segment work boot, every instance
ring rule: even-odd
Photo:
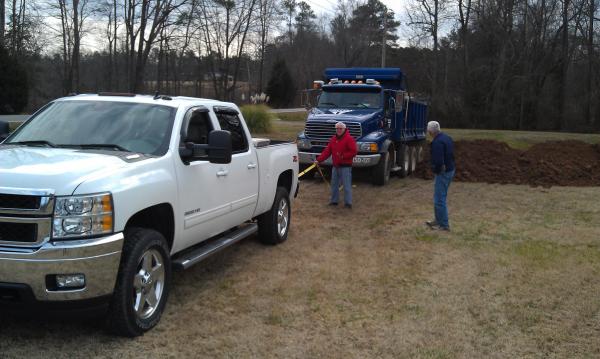
[[[449,227],[443,227],[438,224],[436,224],[429,227],[431,228],[429,229],[433,230],[446,231],[450,231]]]
[[[345,208],[352,209],[352,204],[345,204]]]
[[[425,224],[431,228],[433,228],[435,226],[439,226],[436,220],[429,220],[431,221],[426,221]]]

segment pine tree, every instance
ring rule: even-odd
[[[284,59],[279,59],[274,64],[272,70],[270,79],[268,83],[266,91],[270,98],[270,104],[274,107],[284,107],[290,105],[294,99],[296,90],[294,82],[289,70]]]

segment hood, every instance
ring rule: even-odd
[[[56,195],[71,195],[77,187],[88,178],[110,175],[114,171],[127,166],[127,162],[115,155],[88,152],[75,149],[67,149],[39,147],[5,146],[0,146],[0,187],[27,189],[38,189],[53,190]]]
[[[313,108],[308,115],[308,120],[346,120],[362,122],[373,118],[383,114],[383,109],[360,109],[326,108]]]

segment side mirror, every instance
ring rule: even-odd
[[[5,121],[0,121],[0,142],[7,138],[10,133],[9,123]]]
[[[179,150],[180,155],[185,164],[189,164],[190,161],[199,160],[207,160],[212,163],[226,164],[231,162],[232,152],[232,148],[231,135],[229,131],[218,130],[214,130],[209,133],[208,140],[209,144],[196,144],[192,142],[186,142]]]
[[[231,162],[232,154],[232,146],[231,135],[229,131],[218,130],[214,130],[209,133],[209,142],[207,151],[208,153],[208,158],[209,162],[213,163],[222,164],[226,164]]]

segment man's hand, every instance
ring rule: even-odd
[[[313,163],[314,165],[318,166],[319,165],[319,161],[315,160]]]

